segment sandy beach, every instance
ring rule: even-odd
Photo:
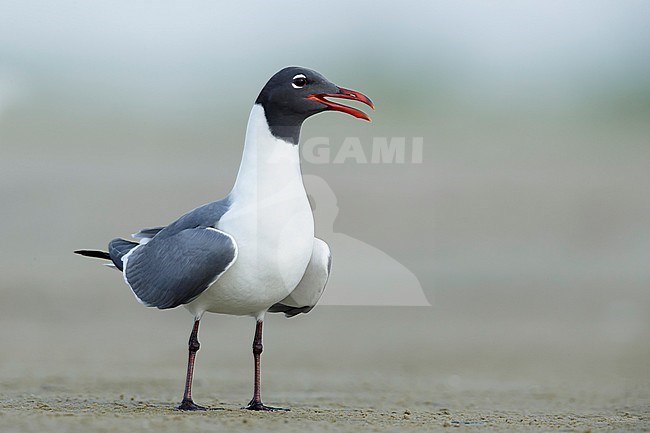
[[[603,323],[591,321],[578,309],[556,311],[556,320],[548,322],[521,303],[521,317],[504,317],[497,290],[477,308],[462,306],[462,296],[441,293],[438,300],[449,307],[389,308],[322,307],[303,317],[288,320],[275,315],[267,320],[263,361],[263,398],[267,404],[291,408],[290,412],[256,413],[240,409],[249,399],[252,385],[251,318],[205,317],[201,335],[202,347],[198,356],[194,395],[196,402],[221,409],[196,414],[176,410],[182,391],[186,356],[185,343],[192,316],[181,310],[159,312],[140,307],[120,285],[98,293],[52,294],[14,293],[12,305],[2,304],[0,334],[5,343],[0,359],[0,430],[4,432],[65,431],[71,432],[158,431],[443,431],[449,427],[475,431],[648,431],[650,427],[648,364],[648,345],[640,340],[612,343]],[[71,305],[78,307],[72,318]]]

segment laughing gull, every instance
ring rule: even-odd
[[[206,410],[192,401],[191,391],[195,357],[199,348],[198,333],[200,320],[205,312],[252,316],[257,320],[253,342],[254,370],[254,394],[246,409],[255,410],[275,410],[262,403],[260,389],[260,356],[262,352],[262,326],[266,312],[282,312],[288,317],[309,312],[321,297],[330,273],[331,263],[330,249],[324,241],[314,237],[314,220],[301,175],[298,145],[302,123],[310,116],[328,110],[340,111],[369,121],[369,117],[360,110],[331,101],[326,98],[339,98],[359,101],[374,109],[371,99],[359,92],[336,86],[317,72],[303,67],[288,67],[275,74],[262,89],[250,113],[241,163],[234,187],[225,198],[199,207],[185,214],[167,226],[145,229],[133,235],[137,242],[117,238],[108,243],[108,252],[93,250],[79,250],[74,253],[113,261],[110,265],[122,271],[125,282],[131,289],[139,302],[147,306],[168,309],[182,305],[194,315],[194,322],[189,341],[189,352],[185,390],[179,410]]]

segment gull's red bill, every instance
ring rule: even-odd
[[[362,111],[355,108],[351,107],[331,101],[325,98],[336,98],[354,100],[364,103],[374,110],[374,105],[368,97],[362,93],[357,91],[344,88],[339,88],[339,93],[331,93],[313,94],[306,97],[309,99],[315,100],[325,105],[331,110],[340,111],[365,120],[371,121],[370,117]]]

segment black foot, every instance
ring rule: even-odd
[[[180,410],[193,411],[197,411],[218,410],[222,410],[222,408],[209,408],[195,404],[192,400],[183,400],[181,404],[176,408]]]
[[[252,401],[244,408],[248,410],[263,411],[290,411],[290,409],[286,408],[273,407],[264,405],[261,401],[255,402],[256,401]]]

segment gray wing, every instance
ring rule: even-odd
[[[123,257],[124,278],[140,302],[148,306],[154,306],[160,309],[172,308],[192,301],[214,282],[235,262],[237,255],[237,246],[231,235],[208,226],[183,230],[173,235],[164,237],[155,237],[147,243],[136,247]]]
[[[221,200],[203,205],[194,209],[167,226],[161,226],[143,229],[131,236],[136,239],[147,240],[152,239],[160,234],[164,236],[169,236],[177,233],[182,230],[189,228],[202,227],[215,227],[220,218],[227,212],[230,206],[230,198],[229,196]]]
[[[292,317],[301,313],[307,313],[312,310],[322,295],[329,277],[331,269],[331,254],[328,245],[323,241],[314,237],[314,244],[311,259],[301,280],[294,290],[285,298],[271,307],[268,312],[280,312],[284,313],[286,317]]]
[[[132,235],[133,238],[137,239],[146,240],[151,239],[166,227],[164,226],[159,226],[161,227],[148,228],[142,229],[138,232]]]
[[[114,262],[121,262],[125,280],[141,303],[161,309],[172,308],[192,301],[214,282],[235,262],[237,255],[237,246],[235,240],[228,234],[214,228],[220,219],[229,209],[229,197],[222,200],[201,206],[185,214],[168,226],[142,230],[133,236],[147,241],[139,244],[117,239],[109,243],[109,252]],[[113,258],[112,250],[117,252]]]
[[[121,271],[123,270],[123,263],[122,258],[130,252],[131,250],[139,245],[138,243],[118,238],[113,240],[109,244],[108,249],[108,253],[115,267]]]

